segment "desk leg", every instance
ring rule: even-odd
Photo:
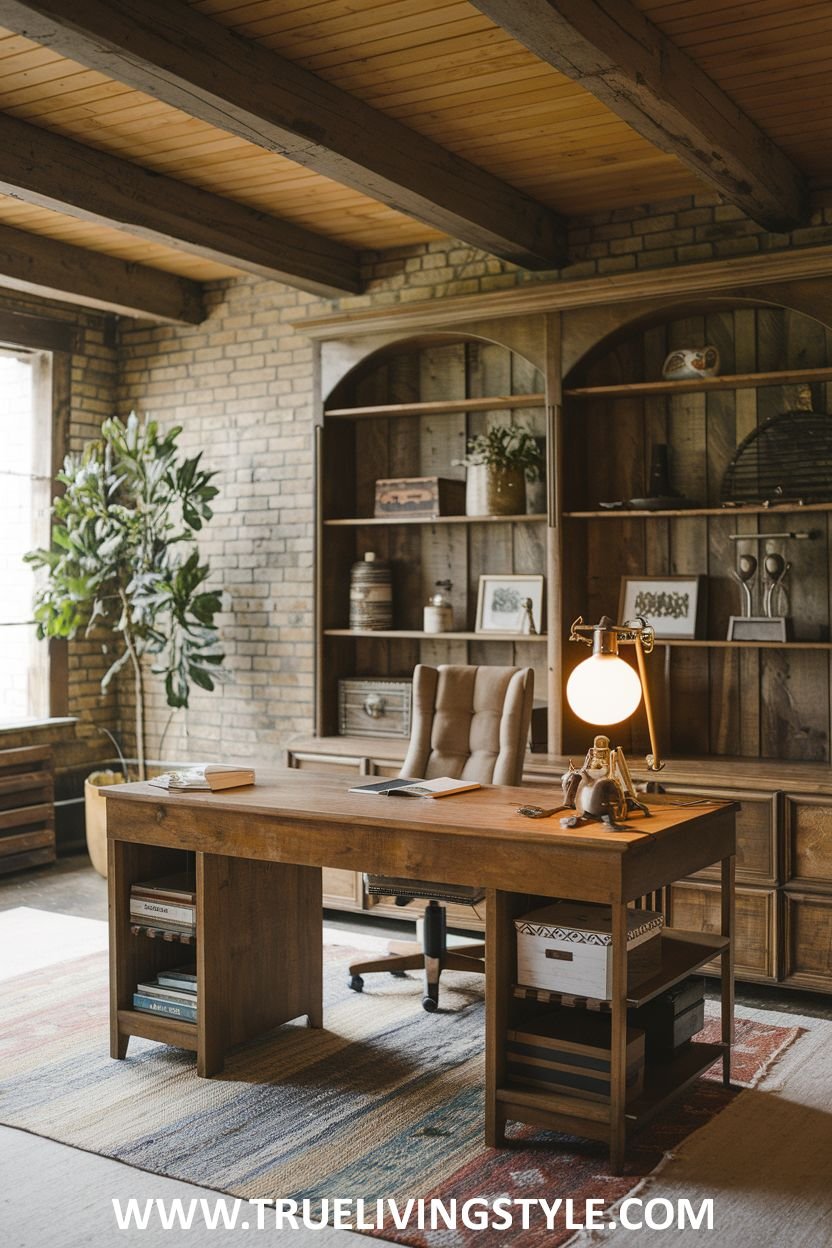
[[[622,1174],[626,1145],[626,1122],[625,1118],[626,1096],[627,968],[627,906],[622,903],[612,903],[612,970],[611,1037],[610,1162],[614,1174]]]
[[[110,840],[108,844],[108,912],[109,934],[110,990],[110,1056],[115,1059],[125,1059],[130,1036],[120,1031],[118,1017],[119,1009],[125,1009],[131,1004],[132,994],[135,985],[129,981],[130,972],[128,962],[130,881],[125,870],[125,848],[124,843]]]
[[[730,1087],[731,1075],[731,1047],[734,1036],[734,952],[735,928],[735,855],[721,859],[721,934],[729,938],[729,946],[721,955],[721,1014],[722,1042],[726,1047],[723,1057],[723,1084]]]
[[[286,1022],[306,1015],[312,1026],[322,1026],[322,906],[321,871],[317,868],[196,853],[198,1022],[197,1027],[197,1071],[204,1077],[221,1071],[227,1049],[263,1034]]]
[[[511,894],[495,890],[488,890],[486,900],[486,974],[485,978],[486,1012],[485,1038],[486,1064],[485,1139],[486,1147],[499,1147],[505,1144],[506,1117],[504,1109],[497,1099],[497,1089],[505,1084],[505,1047],[509,1013],[509,998],[512,988],[515,958],[513,935],[513,916],[519,912]]]

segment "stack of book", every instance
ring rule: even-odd
[[[191,965],[166,971],[160,971],[153,980],[138,983],[133,998],[133,1006],[137,1010],[192,1022],[197,1021],[197,984],[195,967]]]
[[[167,939],[178,939],[188,943],[194,939],[196,928],[196,905],[195,882],[192,874],[183,873],[151,881],[136,883],[131,887],[130,904],[131,926],[140,928],[152,935],[157,935]]]

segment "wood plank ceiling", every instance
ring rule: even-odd
[[[540,59],[466,0],[187,0],[196,12],[297,64],[492,175],[565,218],[711,189],[678,159],[657,149],[585,89]],[[436,239],[441,231],[359,191],[195,117],[20,34],[0,30],[0,112],[357,249],[386,249]],[[638,9],[708,74],[818,188],[832,185],[832,99],[826,87],[832,59],[832,6],[825,0],[801,3],[791,0],[634,0]],[[0,224],[198,281],[228,276],[235,268],[184,248],[134,234],[132,230],[27,201],[14,194],[0,196]]]

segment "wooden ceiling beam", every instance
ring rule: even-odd
[[[472,0],[477,8],[540,58],[582,86],[658,148],[678,158],[766,229],[777,232],[788,231],[805,222],[809,209],[807,181],[789,159],[726,93],[683,51],[646,18],[630,0]]]
[[[264,277],[279,280],[326,297],[361,290],[356,253],[341,244],[238,203],[100,151],[8,115],[0,114],[0,190],[23,200],[82,219],[122,228],[130,233]]]
[[[143,265],[126,261],[6,226],[0,226],[0,287],[32,293],[76,305],[94,308],[127,316],[172,323],[199,324],[205,318],[201,286],[196,282]]]
[[[506,183],[335,86],[259,44],[238,35],[178,0],[0,0],[0,25],[237,136],[291,160],[486,251],[529,268],[551,268],[565,263],[565,232],[559,215]]]

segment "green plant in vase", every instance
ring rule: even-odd
[[[513,423],[508,425],[496,425],[468,439],[465,458],[461,462],[466,468],[466,514],[471,515],[520,515],[526,512],[526,480],[533,482],[542,479],[544,460],[539,440],[527,429]]]
[[[39,638],[74,638],[79,632],[105,634],[104,649],[116,654],[101,683],[102,693],[121,669],[132,668],[135,697],[135,734],[138,778],[146,778],[146,657],[150,659],[149,673],[162,681],[170,708],[187,708],[192,685],[211,691],[224,674],[215,617],[221,606],[220,593],[204,588],[211,569],[198,557],[197,534],[212,516],[211,502],[219,491],[211,482],[215,474],[200,467],[201,454],[186,459],[177,447],[181,426],[162,434],[154,420],[140,421],[134,412],[124,423],[116,417],[103,422],[100,438],[89,444],[80,456],[68,456],[57,479],[64,490],[52,502],[52,547],[31,551],[25,559],[46,574],[36,596],[34,614]]]

